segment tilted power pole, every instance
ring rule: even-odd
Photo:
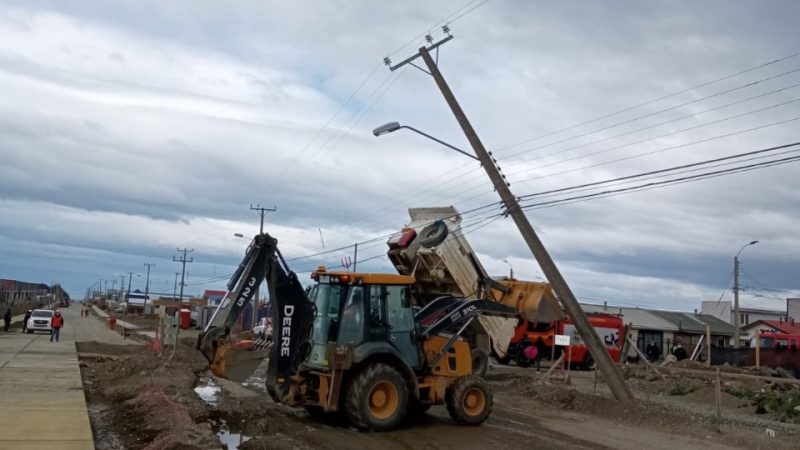
[[[462,129],[505,206],[507,214],[511,216],[554,291],[574,322],[575,326],[596,362],[615,398],[622,403],[635,404],[634,398],[620,370],[612,361],[603,343],[587,318],[585,313],[527,218],[518,201],[509,188],[510,184],[501,173],[492,156],[485,148],[446,82],[429,50],[436,49],[438,56],[438,47],[452,39],[446,26],[442,28],[448,36],[433,44],[431,36],[426,36],[429,46],[420,48],[418,53],[393,66],[388,58],[384,60],[392,71],[406,64],[410,64],[432,76]],[[427,71],[412,63],[418,57],[422,58],[427,67]]]

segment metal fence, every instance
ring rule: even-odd
[[[760,365],[775,369],[780,367],[794,374],[794,376],[800,378],[800,349],[792,348],[782,349],[760,348]],[[712,365],[721,365],[726,363],[736,366],[756,366],[756,352],[755,348],[720,348],[712,347],[711,354],[711,361]]]

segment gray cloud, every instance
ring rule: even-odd
[[[290,257],[321,251],[317,228],[322,228],[328,249],[388,233],[404,224],[408,206],[453,204],[465,211],[497,200],[480,168],[419,137],[402,133],[374,139],[370,128],[392,119],[414,125],[462,147],[468,145],[430,78],[411,68],[392,84],[389,73],[380,67],[325,131],[311,139],[383,57],[457,7],[448,2],[357,3],[307,2],[84,2],[77,4],[40,0],[6,2],[0,15],[0,201],[1,276],[63,282],[78,295],[90,282],[140,268],[142,261],[158,260],[154,279],[168,288],[175,267],[169,258],[176,246],[195,246],[197,261],[190,270],[195,280],[209,279],[233,268],[245,246],[231,234],[255,229],[256,217],[247,207],[256,202],[280,208],[267,221]],[[551,3],[494,1],[453,23],[455,38],[440,54],[442,70],[487,146],[496,152],[518,195],[796,141],[796,122],[593,168],[582,167],[799,116],[796,103],[593,156],[586,154],[748,112],[799,96],[796,89],[656,127],[659,123],[800,82],[800,75],[792,74],[712,99],[508,159],[503,157],[799,67],[800,59],[790,60],[581,127],[502,151],[503,146],[548,133],[687,88],[797,51],[799,8],[794,2],[714,2],[677,4],[670,2]],[[732,253],[753,238],[763,242],[747,252],[748,283],[755,287],[798,292],[798,182],[792,165],[651,191],[532,211],[528,214],[579,295],[644,305],[696,307],[700,300],[717,299],[730,271]],[[518,273],[532,278],[541,274],[507,218],[467,235],[493,273],[505,273],[509,257]],[[299,270],[337,264],[344,251],[292,263]],[[359,253],[368,258],[384,251],[379,239]],[[397,62],[422,43],[417,41],[392,56]],[[378,258],[362,266],[376,270],[392,270]],[[650,125],[654,128],[618,138],[612,136]]]

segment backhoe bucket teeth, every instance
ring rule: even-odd
[[[268,355],[269,348],[260,347],[253,341],[241,341],[237,343],[229,345],[222,345],[218,348],[211,366],[212,372],[218,376],[236,382],[243,382],[254,373],[258,367]]]

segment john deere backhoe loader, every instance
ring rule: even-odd
[[[451,417],[460,424],[479,425],[490,415],[493,402],[492,393],[483,379],[472,373],[471,343],[463,337],[466,329],[480,316],[516,317],[515,309],[492,301],[443,296],[420,303],[416,278],[406,275],[329,272],[322,267],[311,275],[316,282],[307,295],[294,273],[289,270],[277,247],[277,240],[266,234],[259,234],[253,240],[228,286],[229,293],[198,340],[198,348],[207,356],[216,375],[242,381],[264,357],[268,357],[267,388],[273,399],[284,404],[305,408],[312,413],[343,412],[354,425],[367,430],[387,430],[397,426],[408,412],[423,411],[433,405],[446,404]],[[258,341],[238,341],[232,332],[234,325],[263,279],[267,285],[272,304],[273,344],[269,347]]]

